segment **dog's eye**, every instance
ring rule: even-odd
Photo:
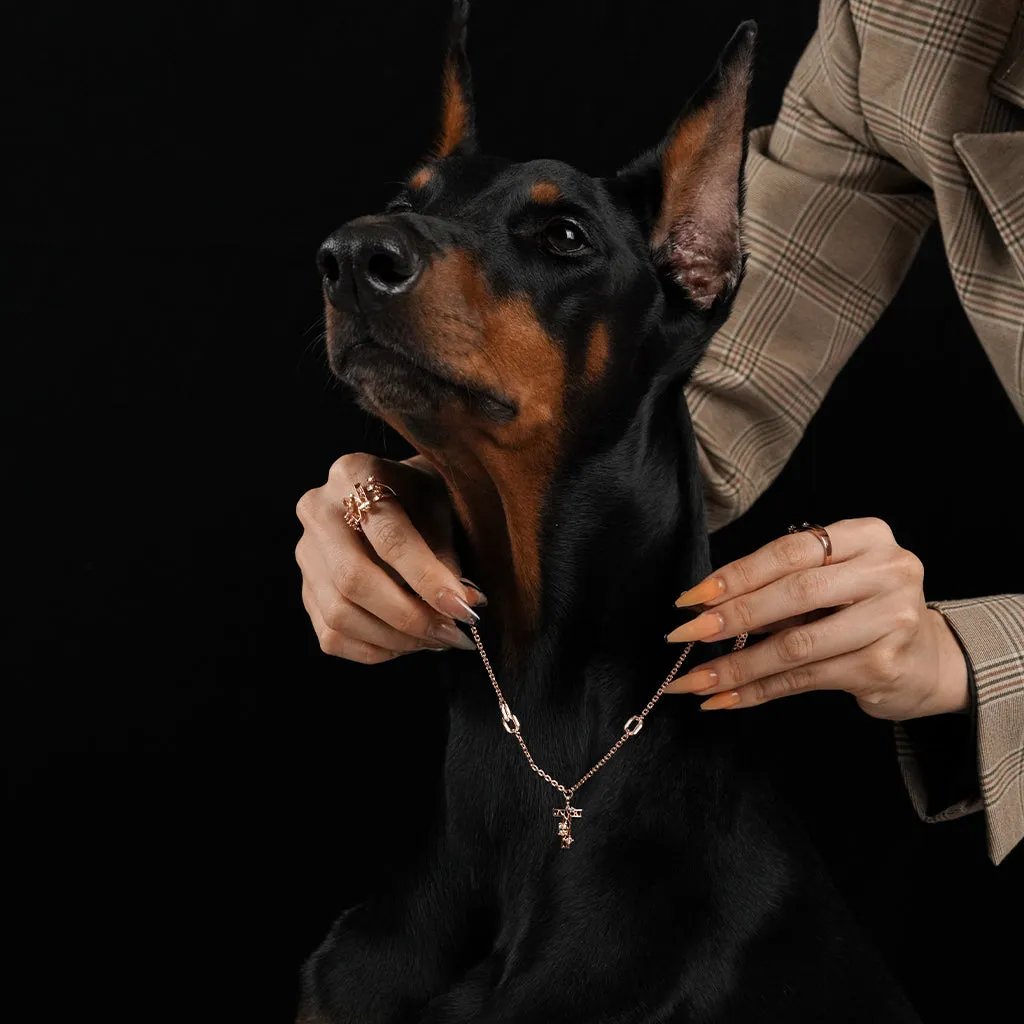
[[[403,196],[399,196],[390,201],[385,208],[385,212],[389,214],[409,212],[412,210],[412,206],[408,199]]]
[[[547,248],[560,255],[577,255],[589,248],[589,243],[581,227],[575,222],[565,218],[557,218],[550,221],[544,228],[541,235],[543,242]]]

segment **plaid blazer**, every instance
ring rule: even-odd
[[[822,0],[818,27],[787,88],[777,122],[750,133],[744,232],[750,260],[730,320],[715,338],[688,387],[713,530],[744,512],[782,469],[839,371],[898,290],[927,228],[937,216],[958,297],[1011,401],[1024,419],[1024,14],[1019,0]],[[1024,834],[1024,596],[1018,594],[933,604],[944,614],[965,650],[973,677],[978,777],[974,797],[938,808],[912,727],[896,726],[898,754],[913,804],[926,821],[943,820],[985,807],[990,855],[998,864]]]

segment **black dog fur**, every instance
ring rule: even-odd
[[[439,148],[384,215],[354,222],[332,235],[321,252],[331,366],[367,407],[403,433],[443,472],[464,529],[463,566],[492,599],[479,630],[539,765],[572,783],[620,737],[626,718],[643,708],[675,657],[661,638],[678,620],[671,600],[711,571],[694,437],[681,385],[723,321],[743,271],[738,223],[742,204],[743,117],[754,30],[741,25],[709,80],[661,145],[615,177],[597,180],[554,160],[514,164],[476,153],[464,42],[466,4],[456,3],[455,35],[445,75],[444,123]],[[478,658],[444,655],[449,718],[445,765],[429,852],[415,869],[340,918],[304,970],[301,1022],[764,1022],[906,1022],[917,1017],[843,908],[805,837],[731,744],[730,715],[700,714],[689,698],[665,698],[633,741],[577,793],[572,848],[560,848],[552,809],[562,801],[529,767],[499,718],[496,701]],[[724,650],[704,644],[693,660]]]

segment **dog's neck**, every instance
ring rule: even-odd
[[[469,549],[465,561],[470,574],[488,593],[490,604],[480,629],[495,664],[507,676],[534,680],[549,692],[554,679],[580,678],[587,665],[601,662],[623,680],[635,675],[639,688],[654,690],[660,670],[670,664],[676,648],[668,649],[662,636],[681,619],[671,602],[679,593],[707,574],[710,568],[705,521],[693,436],[679,381],[665,382],[646,396],[638,407],[596,443],[592,440],[569,453],[542,497],[538,542],[540,570],[539,595],[523,592],[521,573],[516,573],[516,536],[526,535],[529,525],[515,519],[537,514],[529,501],[519,506],[496,488],[449,486],[465,529]]]

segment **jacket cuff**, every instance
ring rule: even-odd
[[[896,724],[895,733],[901,770],[915,811],[925,822],[947,821],[984,808],[990,858],[998,865],[1024,836],[1024,595],[1005,595],[997,597],[928,603],[945,617],[966,656],[971,701],[968,714],[944,715]]]

